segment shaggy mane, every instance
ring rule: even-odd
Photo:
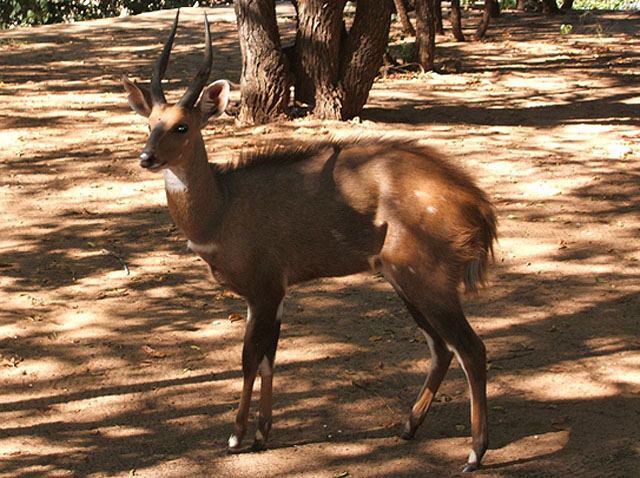
[[[444,163],[448,163],[443,157],[434,150],[426,146],[419,144],[416,140],[394,139],[386,137],[362,136],[348,136],[340,139],[334,138],[310,141],[302,145],[292,146],[285,146],[280,144],[272,143],[256,147],[248,147],[239,152],[231,161],[216,163],[212,163],[218,173],[222,174],[263,165],[274,165],[302,161],[318,154],[324,150],[331,148],[339,150],[353,145],[387,147],[393,149],[410,151],[427,155]]]

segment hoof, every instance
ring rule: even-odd
[[[266,445],[265,442],[261,441],[254,441],[251,447],[251,451],[253,452],[257,452],[262,451],[266,449]]]
[[[400,436],[398,437],[406,441],[408,441],[413,440],[414,436],[414,434],[412,434],[406,431],[402,431],[398,436]]]
[[[468,464],[464,466],[462,470],[464,472],[472,472],[478,469],[478,466],[473,464]]]
[[[241,452],[239,448],[233,448],[227,447],[226,451],[227,455],[239,454]]]

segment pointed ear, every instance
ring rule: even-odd
[[[214,118],[220,116],[225,110],[228,104],[230,88],[229,83],[225,80],[217,80],[204,88],[200,101],[199,106],[202,115],[201,124],[203,127],[210,118]]]
[[[152,103],[150,93],[145,89],[139,87],[125,76],[123,76],[124,89],[128,92],[128,101],[133,111],[145,117],[149,117],[152,109]]]

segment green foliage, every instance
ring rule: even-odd
[[[640,0],[574,0],[573,9],[578,10],[640,10]],[[501,0],[500,2],[503,10],[515,9],[517,6],[517,0]],[[527,0],[525,3],[525,10],[540,10],[539,4],[539,0]]]
[[[560,27],[560,31],[562,35],[566,35],[570,34],[573,30],[573,26],[570,24],[562,24]]]
[[[148,11],[188,6],[195,4],[197,0],[1,0],[0,5],[0,28],[7,28],[13,26],[47,24],[117,16],[124,10],[132,15]],[[217,0],[200,0],[199,4],[204,6],[222,2]]]
[[[573,8],[576,10],[640,10],[640,0],[574,0]]]

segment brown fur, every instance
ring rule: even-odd
[[[148,118],[151,133],[140,157],[140,166],[156,171],[164,169],[168,205],[175,222],[189,240],[190,247],[204,259],[219,282],[247,298],[248,313],[243,350],[243,386],[233,432],[227,445],[230,452],[238,451],[247,429],[255,378],[261,376],[260,406],[254,450],[264,447],[272,424],[272,390],[273,368],[279,335],[283,299],[289,286],[314,278],[342,276],[373,269],[382,272],[404,302],[411,316],[427,336],[432,358],[430,371],[400,436],[411,439],[426,415],[455,353],[465,372],[470,387],[472,447],[465,470],[477,469],[488,446],[485,346],[469,324],[463,312],[458,289],[461,283],[473,293],[485,280],[487,263],[496,239],[496,217],[489,200],[466,173],[429,148],[413,142],[365,137],[323,141],[293,148],[272,145],[242,154],[235,160],[223,165],[208,163],[200,126],[223,112],[229,100],[229,84],[222,79],[203,88],[200,104],[166,105],[160,83],[177,24],[177,15],[172,32],[156,68],[155,87],[160,91],[151,105],[149,94],[125,78],[124,83],[133,110]],[[204,64],[197,84],[203,84],[208,70]],[[190,88],[189,98],[195,98],[196,88]]]

